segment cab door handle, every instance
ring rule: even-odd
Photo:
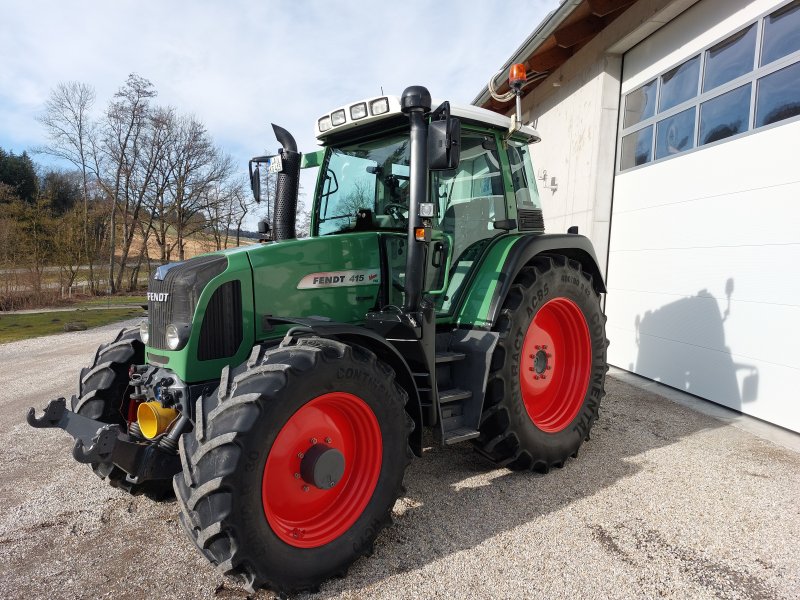
[[[444,242],[438,241],[434,243],[432,256],[431,259],[431,265],[436,268],[441,267],[444,250]]]

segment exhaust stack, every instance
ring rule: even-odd
[[[277,241],[296,238],[296,221],[301,155],[297,150],[297,145],[292,135],[286,130],[279,126],[272,124],[273,129],[277,140],[282,147],[280,153],[283,166],[282,172],[277,175],[276,196],[273,217],[273,239]]]

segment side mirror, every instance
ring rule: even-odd
[[[282,159],[280,154],[276,155],[264,156],[255,157],[249,161],[249,169],[251,188],[256,202],[260,202],[261,196],[260,163],[266,163],[268,174],[276,174],[282,172]]]
[[[461,130],[459,118],[451,117],[449,102],[445,102],[432,113],[428,134],[428,166],[430,170],[450,170],[458,167],[460,160],[460,138]]]
[[[257,203],[260,203],[261,199],[261,189],[260,166],[256,163],[253,169],[253,163],[252,159],[249,163],[249,167],[250,181],[251,188],[254,198]]]

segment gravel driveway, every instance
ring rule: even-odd
[[[443,450],[433,446],[411,465],[406,476],[407,494],[395,505],[395,525],[380,535],[373,557],[356,562],[347,578],[328,582],[314,598],[633,598],[798,598],[800,589],[800,454],[610,377],[602,417],[578,459],[545,476],[491,468],[466,445]],[[120,325],[0,345],[0,563],[0,598],[245,598],[248,594],[216,574],[179,529],[174,501],[159,504],[112,489],[70,458],[71,440],[61,431],[30,429],[23,420],[29,405],[41,409],[49,398],[73,393],[79,368],[89,362],[98,344],[113,337]],[[256,598],[273,597],[261,591]]]

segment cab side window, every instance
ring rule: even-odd
[[[469,247],[481,240],[493,237],[501,232],[494,229],[494,221],[506,219],[506,210],[501,167],[494,139],[482,134],[463,132],[461,140],[462,147],[459,167],[453,170],[434,172],[432,197],[438,204],[441,231],[452,237],[452,255],[454,264]]]

